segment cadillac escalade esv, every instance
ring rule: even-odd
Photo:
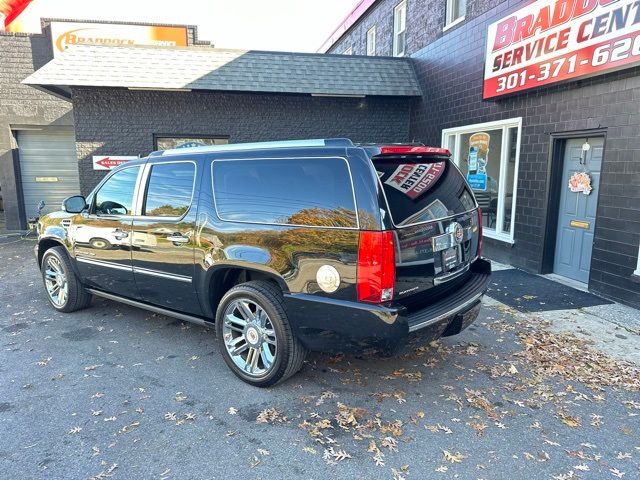
[[[214,325],[222,356],[232,371],[243,380],[258,387],[268,387],[299,371],[308,350],[343,351],[372,347],[389,352],[397,351],[415,334],[430,340],[459,333],[476,319],[491,272],[490,262],[481,258],[482,214],[467,183],[445,149],[413,145],[356,145],[346,138],[187,148],[152,153],[149,157],[127,163],[111,171],[86,199],[80,196],[66,198],[60,211],[39,218],[36,256],[50,304],[58,311],[71,312],[89,306],[93,294],[202,325]]]

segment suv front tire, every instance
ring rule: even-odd
[[[221,352],[225,361],[234,374],[249,384],[259,387],[269,387],[288,378],[300,370],[306,356],[307,350],[293,334],[284,304],[281,291],[268,281],[252,281],[235,286],[224,295],[217,309],[216,318],[216,334]]]
[[[55,309],[61,312],[69,313],[86,308],[91,303],[92,295],[85,290],[74,272],[63,246],[49,248],[43,255],[41,265],[41,272],[48,300]]]

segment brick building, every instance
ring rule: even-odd
[[[349,17],[326,42],[322,50],[334,53],[400,55],[412,58],[424,95],[411,106],[411,139],[450,148],[463,171],[468,168],[468,153],[471,135],[489,133],[490,143],[487,170],[497,185],[476,191],[479,201],[486,206],[485,224],[486,252],[491,257],[536,273],[557,273],[587,284],[590,290],[635,306],[640,306],[640,68],[631,63],[615,71],[602,71],[587,77],[539,86],[507,95],[483,99],[483,86],[490,26],[503,19],[518,15],[527,5],[553,8],[555,4],[573,5],[577,2],[497,0],[377,0],[365,0],[359,5],[357,14]],[[567,184],[568,174],[584,168],[591,175],[593,191],[587,196],[569,191]],[[638,2],[621,0],[609,7],[628,14],[632,39],[638,37]],[[577,25],[605,16],[604,2],[584,2],[595,6],[593,12],[584,14]]]
[[[373,138],[391,142],[406,142],[409,138],[410,104],[421,93],[410,60],[266,52],[248,52],[216,49],[198,39],[195,26],[100,23],[63,20],[43,20],[43,34],[33,35],[0,32],[0,185],[7,225],[11,229],[25,229],[42,198],[48,203],[45,212],[57,209],[64,197],[80,192],[87,194],[108,172],[93,164],[94,157],[141,157],[155,150],[185,145],[309,138],[346,137],[365,142]],[[184,45],[165,46],[145,45],[136,29],[182,29],[185,37]],[[59,47],[68,39],[69,31],[76,36],[79,27],[97,37],[101,31],[101,45],[93,47],[80,40],[63,53]],[[62,67],[66,76],[56,75],[53,84],[38,86],[38,74],[43,75],[77,48],[77,55],[69,57],[71,68]],[[33,82],[35,88],[22,82],[40,69]],[[123,46],[128,35],[142,45]],[[367,71],[379,71],[379,78],[369,78]],[[180,79],[171,74],[184,74]]]
[[[619,29],[629,37],[628,60],[618,58],[612,68],[605,62],[588,75],[574,65],[579,57],[567,57],[561,77],[546,76],[544,64],[533,81],[510,64],[503,76],[500,69],[515,59],[488,42],[498,42],[497,29],[509,24],[518,29],[518,43],[552,29],[541,16],[527,20],[527,9],[547,10],[560,29],[574,22],[575,0],[503,1],[497,0],[363,0],[329,38],[321,50],[334,55],[226,51],[196,46],[195,32],[190,33],[188,48],[173,49],[142,47],[75,47],[43,67],[51,55],[50,37],[0,35],[1,56],[21,66],[7,82],[9,69],[1,69],[0,100],[4,112],[0,126],[0,152],[3,170],[0,181],[7,205],[7,192],[24,211],[12,215],[24,224],[25,206],[35,201],[25,196],[23,166],[39,165],[19,145],[38,152],[32,129],[72,127],[77,190],[87,193],[106,172],[95,169],[94,156],[144,155],[155,149],[190,144],[323,137],[349,137],[356,141],[404,142],[408,140],[449,147],[458,166],[468,177],[484,210],[485,255],[535,273],[556,273],[585,285],[594,292],[640,308],[640,69],[633,61],[640,51],[636,0],[585,0],[575,25],[590,21],[592,35],[600,31],[607,41]],[[28,83],[47,93],[18,83],[29,75]],[[56,174],[45,174],[41,180],[46,182]],[[555,4],[566,5],[560,10],[551,12]],[[555,36],[557,48],[563,40]]]

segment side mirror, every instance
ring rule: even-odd
[[[87,208],[86,199],[82,196],[72,196],[63,200],[62,205],[63,210],[69,213],[80,213]]]

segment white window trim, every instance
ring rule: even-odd
[[[377,38],[376,25],[374,25],[366,32],[366,54],[369,56],[376,56],[376,44]],[[370,39],[372,39],[371,45],[370,43]],[[372,47],[370,50],[370,45]]]
[[[346,55],[353,55],[353,46],[351,46],[344,50],[345,51],[341,54]]]
[[[640,246],[639,249],[638,258],[637,267],[635,271],[634,270],[634,275],[639,276],[640,276]]]
[[[453,3],[460,0],[447,0],[446,2],[445,21],[445,25],[443,31],[448,29],[461,22],[465,20],[466,12],[466,5],[465,8],[465,13],[457,18],[451,18],[451,13],[453,10]]]
[[[503,155],[500,166],[500,176],[498,186],[498,202],[496,220],[496,229],[483,228],[484,236],[508,243],[514,244],[515,214],[517,195],[517,189],[522,129],[522,117],[451,128],[442,130],[441,146],[448,148],[449,138],[453,136],[455,143],[453,158],[455,164],[460,168],[461,150],[460,151],[461,134],[474,133],[480,130],[484,130],[502,128],[502,149]],[[503,180],[506,175],[508,162],[507,154],[508,128],[517,128],[516,154],[515,158],[513,192],[511,203],[511,220],[509,233],[502,232],[506,186]]]
[[[443,32],[448,30],[453,27],[465,21],[466,16],[462,16],[457,19],[447,24],[443,27]]]
[[[393,14],[393,57],[400,57],[405,56],[406,52],[406,39],[407,17],[407,4],[406,0],[403,0],[394,7]],[[404,29],[400,31],[397,28],[396,17],[397,19],[397,12],[402,9],[404,9]],[[398,36],[403,33],[405,33],[405,39],[402,52],[397,51],[397,40]]]

